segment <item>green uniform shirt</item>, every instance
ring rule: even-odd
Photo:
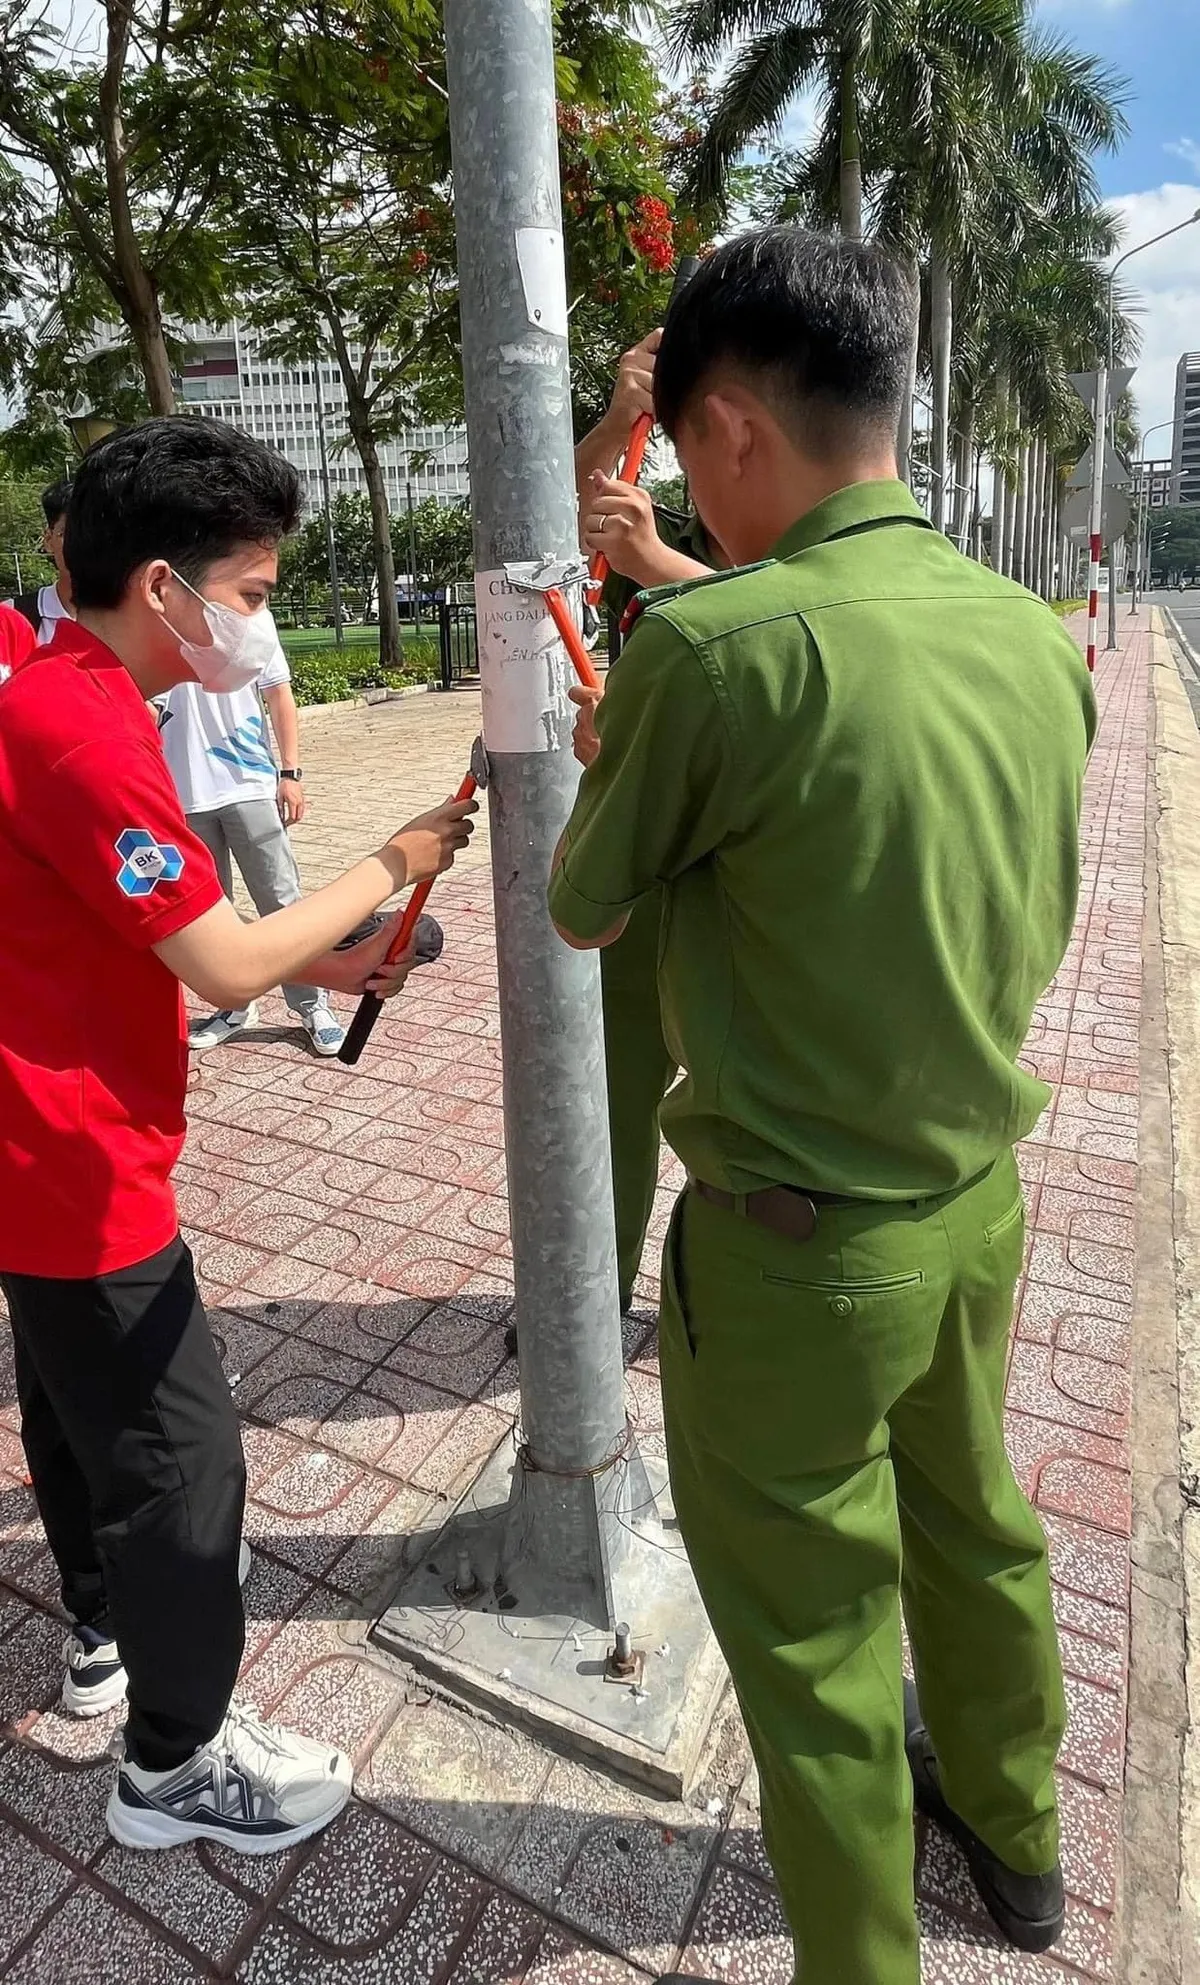
[[[1041,601],[962,555],[927,523],[907,489],[893,481],[857,484],[832,496],[788,531],[768,564],[651,595],[597,713],[603,750],[583,779],[549,900],[555,921],[582,940],[599,937],[660,883],[666,890],[659,974],[668,1043],[686,1074],[663,1104],[663,1131],[691,1173],[738,1193],[776,1182],[882,1199],[939,1194],[974,1176],[1033,1127],[1050,1091],[1016,1064],[1036,1001],[1059,965],[1070,935],[1077,897],[1079,805],[1095,714],[1090,680],[1076,646]]]

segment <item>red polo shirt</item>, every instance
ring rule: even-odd
[[[187,828],[151,715],[130,675],[106,645],[69,620],[53,640],[0,686],[0,1270],[75,1279],[125,1268],[168,1245],[178,1228],[170,1175],[183,1143],[187,1050],[182,988],[150,948],[194,921],[221,899],[221,887],[209,851]]]
[[[0,682],[37,650],[37,637],[31,624],[21,613],[6,604],[0,603]]]

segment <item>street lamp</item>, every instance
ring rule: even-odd
[[[1092,600],[1098,587],[1099,541],[1102,525],[1106,443],[1111,431],[1115,448],[1115,410],[1108,405],[1108,374],[1112,371],[1114,354],[1114,290],[1117,273],[1132,258],[1200,222],[1199,208],[1190,217],[1123,252],[1112,264],[1107,274],[1107,363],[1097,378],[1094,466],[1090,522],[1092,575]],[[1109,548],[1108,629],[1107,649],[1116,649],[1115,569],[1111,542]]]
[[[80,457],[86,454],[93,445],[115,431],[116,422],[90,411],[77,411],[65,416],[65,422]]]

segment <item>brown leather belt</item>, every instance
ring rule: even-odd
[[[736,1195],[694,1177],[689,1180],[691,1189],[703,1199],[726,1210],[737,1212],[757,1223],[792,1240],[804,1242],[811,1238],[818,1224],[819,1210],[822,1206],[854,1205],[860,1202],[848,1197],[778,1185],[757,1190],[744,1195]]]

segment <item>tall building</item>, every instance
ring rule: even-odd
[[[1134,459],[1131,464],[1135,492],[1145,490],[1145,499],[1149,508],[1169,507],[1174,501],[1174,465],[1172,459],[1146,459]]]
[[[264,335],[235,322],[223,325],[191,327],[185,334],[189,350],[181,371],[180,403],[189,411],[226,422],[280,450],[302,474],[310,515],[322,502],[317,393],[323,403],[331,492],[366,491],[365,475],[353,445],[347,443],[346,398],[340,374],[330,355],[323,355],[320,366],[284,362],[263,355]],[[391,510],[398,513],[406,506],[406,485],[411,481],[416,502],[431,496],[446,504],[465,499],[469,492],[466,430],[460,426],[433,425],[412,430],[378,445]],[[390,354],[381,350],[376,363],[386,367]]]
[[[1181,504],[1200,504],[1200,351],[1181,354],[1177,367],[1172,465],[1174,480],[1174,501]]]

